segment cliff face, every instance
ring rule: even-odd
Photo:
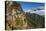
[[[7,1],[6,4],[6,29],[16,29],[14,28],[18,29],[16,28],[20,29],[25,28],[27,26],[27,22],[24,21],[25,17],[26,18],[22,9],[20,5],[21,4],[19,4],[15,2],[11,2]]]
[[[6,10],[6,19],[5,23],[6,27],[5,26],[6,30],[11,30],[18,29],[22,29],[35,28],[41,28],[42,27],[43,29],[44,25],[44,17],[34,14],[26,13],[22,10],[21,5],[16,2],[12,1],[8,1],[4,2],[7,4],[5,4],[6,8],[5,6]]]

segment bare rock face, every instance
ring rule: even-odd
[[[24,14],[20,4],[17,3],[13,1],[14,2],[10,1],[6,1],[5,4],[6,2],[6,30],[10,30],[14,29],[12,30],[17,29],[25,29],[27,26],[27,21],[25,21],[26,17]]]

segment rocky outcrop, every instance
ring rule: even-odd
[[[19,4],[15,2],[14,2],[10,1],[12,2],[6,1],[6,30],[7,30],[11,29],[9,30],[17,28],[15,29],[25,29],[23,28],[27,27],[27,21],[24,21],[25,18],[26,20],[26,16],[25,16],[23,11],[20,5],[21,4]]]

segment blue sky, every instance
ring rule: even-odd
[[[40,8],[44,8],[45,7],[44,3],[32,2],[17,2],[22,5],[21,6],[23,10],[23,11],[27,11],[28,12],[29,11],[33,13],[39,14],[40,15],[44,15],[45,14],[45,10],[44,9],[40,10],[38,10],[34,11],[34,9]]]
[[[44,3],[40,3],[32,2],[18,2],[20,3],[23,10],[33,9],[39,7],[44,6]]]

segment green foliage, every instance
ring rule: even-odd
[[[44,23],[43,20],[44,22],[44,17],[36,14],[26,14],[28,15],[27,18],[28,23],[31,23],[33,28],[43,28],[44,27]]]

